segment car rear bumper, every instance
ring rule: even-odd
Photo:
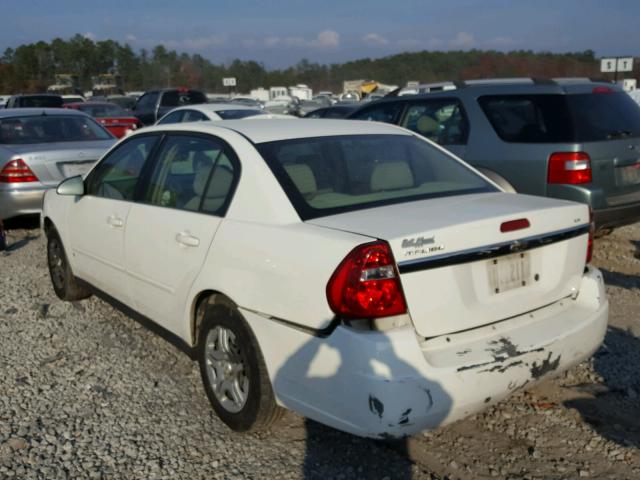
[[[358,331],[339,325],[327,338],[318,337],[249,311],[241,309],[259,342],[278,402],[283,406],[338,429],[362,436],[376,438],[400,438],[461,419],[501,400],[519,389],[530,386],[544,378],[558,374],[589,357],[600,345],[606,332],[608,309],[601,272],[590,267],[583,278],[579,295],[574,299],[568,298],[536,311],[495,324],[460,333],[423,340],[417,338],[413,327],[404,327],[386,332]]]
[[[22,215],[37,214],[41,212],[44,193],[49,188],[42,185],[36,187],[9,189],[0,189],[0,219],[7,219]]]
[[[640,202],[631,204],[602,209],[594,210],[594,217],[596,229],[602,229],[619,227],[640,221]]]

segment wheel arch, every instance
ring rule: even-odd
[[[190,320],[190,340],[191,346],[195,347],[198,345],[199,339],[200,328],[203,322],[206,306],[211,305],[225,305],[236,308],[236,304],[233,300],[223,293],[217,290],[208,289],[200,292],[196,295],[191,303],[191,307],[189,316]]]

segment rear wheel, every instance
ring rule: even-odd
[[[213,408],[221,420],[235,431],[254,431],[266,429],[278,420],[283,410],[277,406],[263,358],[256,339],[245,320],[235,307],[224,304],[208,305],[200,334],[199,350],[198,354],[202,378],[205,389]]]
[[[47,258],[50,276],[55,293],[61,299],[67,301],[74,301],[83,299],[91,296],[91,292],[83,286],[79,285],[71,269],[61,240],[56,230],[54,229],[48,232],[47,251]]]

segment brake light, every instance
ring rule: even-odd
[[[594,243],[595,225],[593,209],[589,205],[589,213],[590,225],[588,237],[588,241],[586,259],[586,263],[591,263],[592,258]]]
[[[331,309],[338,315],[348,318],[377,318],[407,313],[407,309],[394,259],[388,243],[383,241],[378,241],[358,246],[349,253],[336,269],[327,285],[326,294]]]
[[[530,222],[525,218],[504,222],[500,226],[500,232],[505,233],[510,232],[518,230],[525,229],[530,227]]]
[[[0,172],[0,183],[22,183],[39,181],[37,177],[22,159],[14,159],[7,163]]]
[[[593,88],[592,93],[597,94],[610,93],[614,93],[614,90],[608,87],[600,86]]]
[[[584,152],[555,152],[549,157],[548,170],[548,184],[579,184],[590,183],[592,180],[592,172],[589,155]]]

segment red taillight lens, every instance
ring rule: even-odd
[[[579,184],[590,183],[592,180],[592,173],[589,154],[583,152],[555,152],[549,157],[548,170],[548,184]]]
[[[37,177],[22,159],[16,159],[8,162],[0,172],[0,183],[16,183],[33,182],[38,181]]]
[[[593,88],[592,93],[597,94],[601,94],[614,93],[614,90],[608,87],[600,86]]]
[[[590,229],[589,228],[588,242],[586,259],[586,263],[590,263],[592,259],[593,250],[594,242],[595,227],[594,216],[593,211],[591,207],[589,207]]]
[[[530,227],[530,222],[525,218],[504,222],[500,226],[500,232],[505,233],[525,229]]]
[[[378,241],[358,246],[352,250],[337,268],[328,283],[326,291],[328,301],[331,309],[338,315],[348,318],[377,318],[407,313],[407,309],[394,259],[389,245],[385,242]]]

